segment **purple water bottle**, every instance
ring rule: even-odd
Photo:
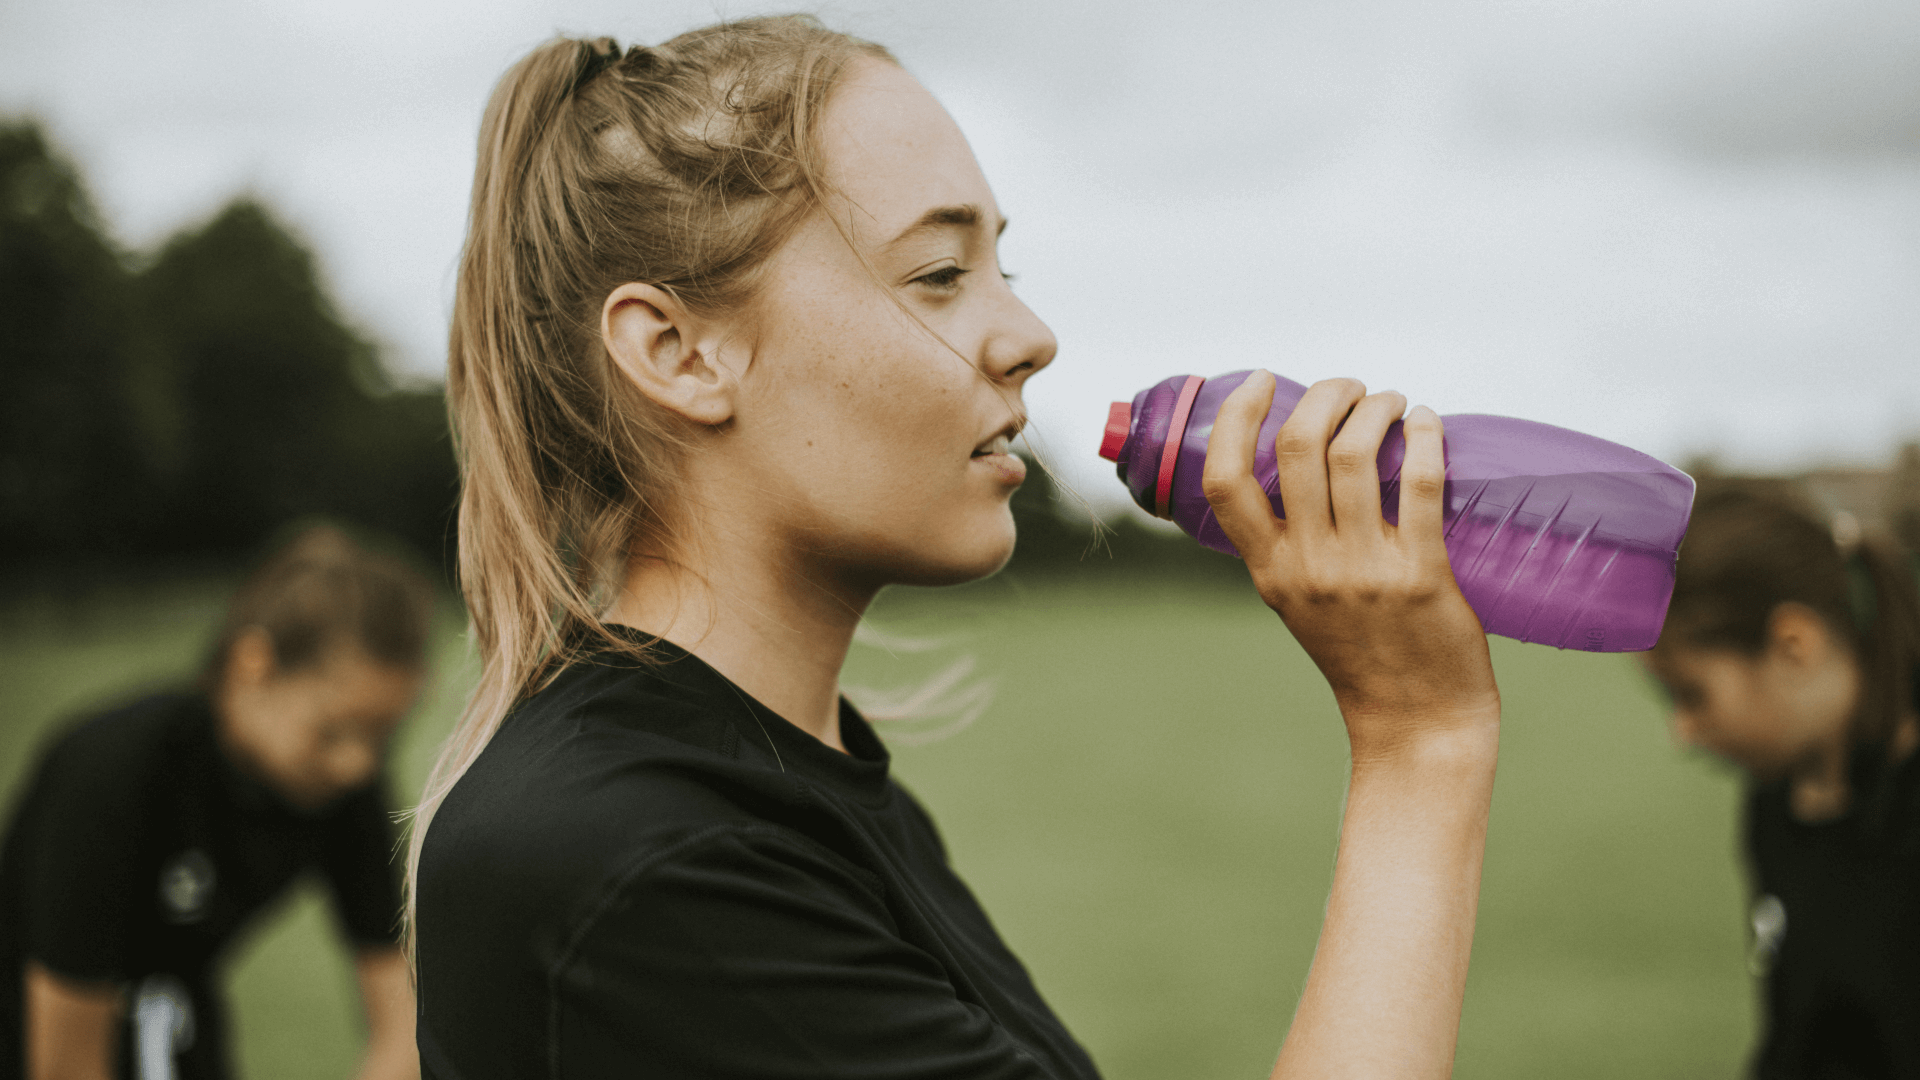
[[[1638,651],[1652,647],[1659,635],[1673,587],[1675,558],[1689,518],[1695,484],[1686,474],[1643,453],[1578,432],[1509,417],[1468,414],[1444,417],[1447,476],[1444,517],[1449,560],[1463,594],[1488,632],[1516,639],[1596,652]],[[1113,462],[1137,505],[1175,523],[1205,546],[1237,556],[1200,491],[1204,458],[1219,406],[1252,372],[1242,371],[1207,379],[1178,375],[1112,407],[1100,454]],[[1282,517],[1273,440],[1307,388],[1278,377],[1272,406],[1261,426],[1253,470]],[[1401,425],[1395,422],[1384,439],[1377,458],[1384,515],[1397,521],[1400,467],[1406,450]]]

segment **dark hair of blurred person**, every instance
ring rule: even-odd
[[[392,854],[395,838],[380,777],[390,737],[417,700],[425,673],[432,595],[425,578],[409,564],[325,525],[306,528],[269,555],[236,592],[194,690],[152,695],[87,719],[54,739],[28,783],[0,852],[0,1077],[228,1076],[220,979],[226,946],[304,871],[319,871],[352,946],[370,1033],[364,1077],[417,1076],[411,988],[396,933],[400,901]]]
[[[1890,540],[1862,534],[1854,519],[1841,515],[1831,527],[1779,494],[1732,488],[1701,499],[1680,554],[1675,593],[1663,634],[1647,665],[1672,696],[1674,737],[1738,765],[1751,779],[1743,824],[1752,880],[1752,967],[1764,980],[1764,1031],[1752,1065],[1756,1077],[1920,1077],[1920,754],[1920,706],[1914,697],[1920,658],[1920,599],[1906,554]]]

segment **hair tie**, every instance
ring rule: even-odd
[[[1877,592],[1871,571],[1861,553],[1864,530],[1856,515],[1845,510],[1832,513],[1829,525],[1836,551],[1840,555],[1847,580],[1847,603],[1851,620],[1862,635],[1870,633],[1877,618]]]
[[[1857,629],[1864,635],[1871,631],[1877,618],[1877,591],[1870,571],[1857,551],[1847,557],[1845,567],[1847,578],[1849,611]]]
[[[639,74],[665,66],[665,59],[657,49],[643,44],[635,44],[628,49],[617,63],[625,74]]]
[[[623,55],[616,41],[608,36],[581,43],[586,46],[574,78],[568,89],[569,94],[576,93],[608,67],[620,61]]]

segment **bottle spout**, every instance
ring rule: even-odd
[[[1099,456],[1109,461],[1117,462],[1121,450],[1128,436],[1131,423],[1131,404],[1127,402],[1112,402],[1109,415],[1099,452]]]

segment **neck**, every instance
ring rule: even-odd
[[[1789,806],[1794,817],[1807,823],[1836,819],[1846,813],[1851,804],[1849,766],[1853,749],[1849,739],[1843,736],[1823,744],[1794,771],[1789,781]],[[1920,716],[1910,710],[1901,715],[1890,734],[1885,750],[1889,763],[1903,762],[1920,744]]]
[[[620,593],[603,618],[660,636],[689,651],[798,728],[844,753],[839,727],[839,678],[857,623],[878,590],[844,587],[789,551],[769,558],[769,544],[698,544],[698,557],[672,560],[639,556],[630,561]]]
[[[1848,781],[1849,745],[1843,738],[1821,745],[1794,770],[1789,781],[1789,808],[1794,818],[1804,822],[1817,822],[1835,819],[1845,814],[1850,804],[1850,786]]]

